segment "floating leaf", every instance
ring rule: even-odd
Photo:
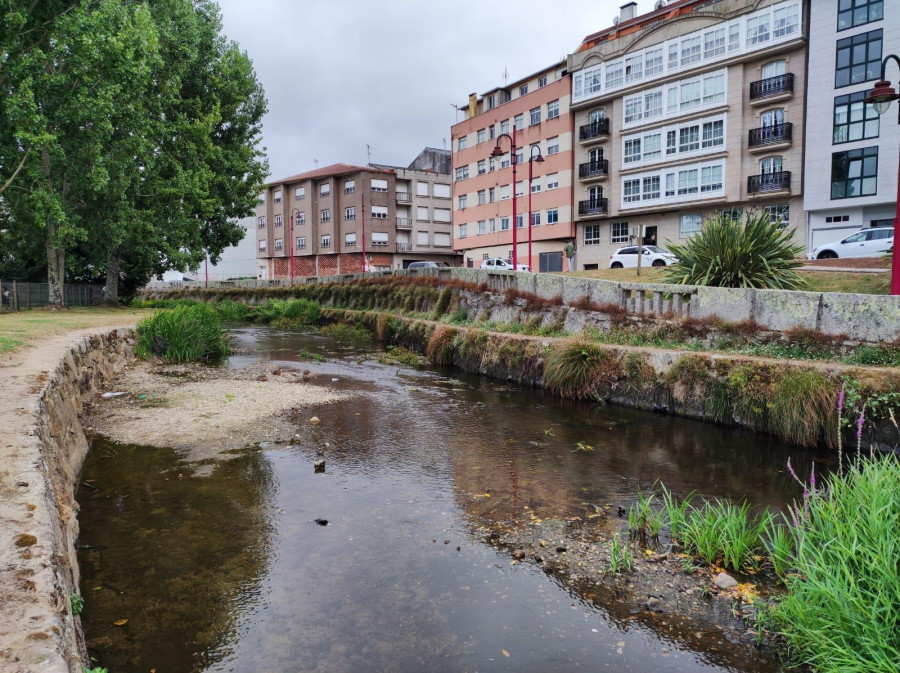
[[[121,619],[113,622],[114,626],[123,626],[128,623],[129,619]]]
[[[510,654],[504,649],[501,650],[501,651],[504,656],[508,658],[510,657]]]

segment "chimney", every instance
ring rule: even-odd
[[[474,117],[477,113],[477,94],[472,92],[469,96],[468,114],[468,118]]]
[[[636,12],[637,2],[632,1],[625,4],[621,6],[620,11],[620,21],[627,21],[632,19],[636,17]]]

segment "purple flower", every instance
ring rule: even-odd
[[[865,421],[864,408],[861,412],[857,422],[857,431],[856,435],[859,440],[862,434],[862,429]]]
[[[815,470],[815,466],[813,462],[810,477],[810,491],[815,495],[816,491],[815,484],[816,486]]]
[[[845,384],[843,384],[840,390],[837,405],[838,412],[842,411],[844,403],[845,397]]]

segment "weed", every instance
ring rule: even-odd
[[[603,394],[610,390],[621,375],[621,368],[616,356],[597,345],[587,342],[572,342],[559,345],[548,356],[544,370],[544,381],[545,387],[565,398],[572,399],[603,399]]]
[[[377,361],[383,364],[394,363],[403,364],[409,366],[415,366],[421,363],[421,359],[419,355],[412,351],[402,346],[389,346],[386,352],[378,353]]]
[[[218,361],[230,353],[229,341],[227,335],[222,327],[219,315],[213,308],[205,304],[179,306],[144,319],[137,325],[137,341],[136,350],[139,356],[145,358],[155,355],[159,356],[170,362]]]
[[[634,567],[634,557],[630,547],[627,542],[622,544],[617,530],[610,542],[610,571],[614,574],[621,572],[632,572]]]
[[[452,364],[455,347],[455,342],[459,335],[459,331],[453,328],[440,326],[435,329],[427,343],[426,350],[426,356],[432,363],[440,365],[447,365]]]
[[[792,562],[794,551],[794,540],[786,525],[775,523],[774,517],[763,537],[763,542],[770,561],[776,574],[780,577],[784,578]]]
[[[321,319],[321,308],[319,303],[301,297],[300,299],[270,299],[263,304],[253,308],[249,315],[250,319],[262,323],[284,325],[301,325],[314,326],[318,325]]]
[[[689,493],[686,497],[679,502],[672,493],[663,485],[661,485],[663,507],[669,524],[671,539],[681,541],[682,537],[683,531],[688,521],[692,500],[694,496],[694,492]]]
[[[790,368],[785,370],[774,384],[768,408],[771,427],[778,435],[793,443],[803,446],[814,446],[823,441],[829,442],[836,436],[837,422],[837,414],[834,402],[835,384],[823,374],[815,370]]]
[[[84,600],[80,595],[73,591],[70,595],[70,603],[71,609],[73,616],[78,616],[83,612],[84,604]]]

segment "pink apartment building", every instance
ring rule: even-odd
[[[452,127],[453,173],[453,248],[464,256],[464,265],[477,268],[489,257],[513,258],[513,227],[516,226],[518,264],[529,264],[534,271],[558,271],[564,268],[564,246],[576,236],[572,208],[573,118],[570,112],[571,83],[563,61],[523,79],[488,92],[479,97],[472,93],[465,109],[466,119]],[[514,133],[518,152],[512,156],[510,140],[499,136]],[[528,256],[529,223],[529,194],[531,198],[531,260]],[[498,143],[504,154],[495,158],[492,153]],[[517,222],[513,223],[513,199],[516,200]],[[544,159],[529,163],[530,156]],[[529,167],[533,175],[529,191]],[[514,185],[513,163],[517,171]]]

